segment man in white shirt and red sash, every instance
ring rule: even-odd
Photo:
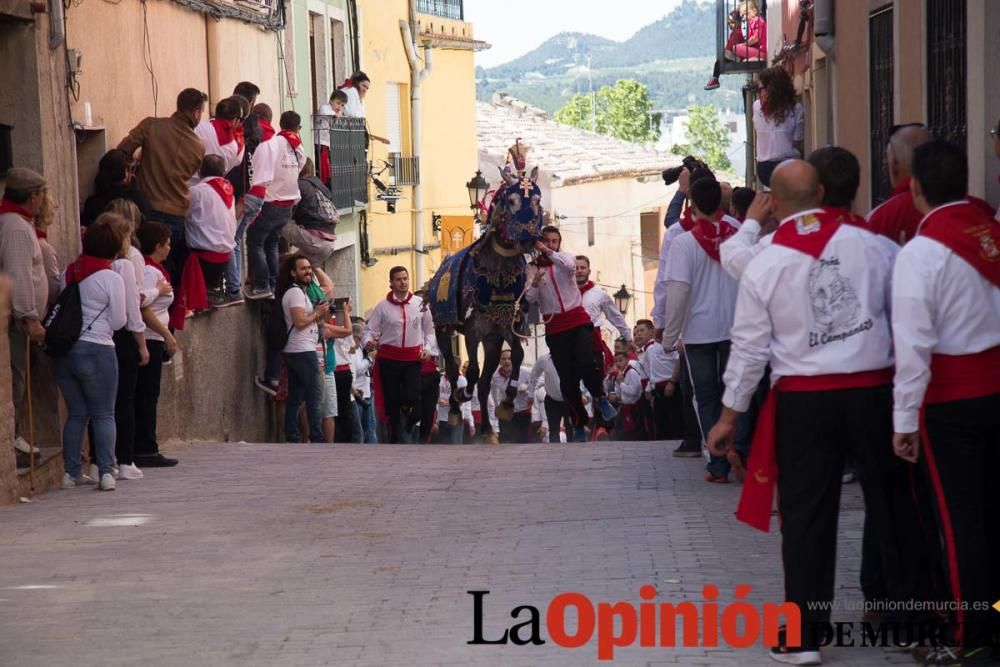
[[[591,270],[589,257],[583,255],[576,255],[575,279],[581,293],[583,306],[589,315],[594,324],[594,334],[595,354],[600,355],[600,360],[602,371],[606,372],[613,363],[613,354],[604,341],[602,333],[602,326],[605,322],[618,331],[621,337],[628,342],[632,342],[632,334],[622,314],[614,302],[604,289],[595,287],[594,283],[590,279]]]
[[[428,330],[427,321],[421,308],[422,300],[410,292],[408,271],[405,267],[397,266],[390,270],[390,293],[373,308],[362,333],[361,344],[370,352],[377,350],[377,358],[372,372],[377,414],[381,422],[387,425],[388,442],[393,443],[414,443],[413,430],[420,418],[419,401],[421,382],[421,364],[428,356],[429,345],[434,336],[433,330]]]
[[[231,97],[221,100],[216,104],[214,117],[209,120],[203,120],[196,126],[194,131],[202,141],[206,156],[217,155],[223,158],[225,165],[224,176],[243,162],[245,146],[242,132],[237,132],[242,123],[242,112],[240,104],[237,99]]]
[[[892,326],[897,357],[894,392],[894,450],[903,460],[925,460],[936,498],[951,593],[957,603],[984,601],[991,604],[1000,598],[1000,576],[998,572],[1000,499],[994,478],[1000,466],[1000,222],[991,218],[981,206],[966,200],[967,162],[962,149],[936,140],[915,150],[910,188],[916,208],[924,215],[915,236],[899,253],[892,280]],[[955,646],[940,647],[921,656],[925,664],[970,664],[1000,659],[1000,615],[990,609],[959,609],[955,613]]]
[[[662,345],[667,352],[674,351],[679,338],[683,340],[684,353],[691,378],[701,432],[706,435],[718,419],[722,408],[722,373],[729,355],[730,337],[738,282],[725,273],[719,261],[719,247],[740,228],[736,219],[720,214],[721,186],[714,178],[701,178],[690,185],[695,224],[691,231],[680,234],[671,245],[666,267],[665,320]],[[705,480],[710,482],[727,483],[731,463],[724,457],[715,457],[707,464]],[[739,451],[745,451],[746,434],[741,434]]]
[[[573,254],[560,251],[561,235],[557,227],[547,226],[541,231],[541,239],[536,245],[540,257],[528,268],[526,297],[529,302],[538,303],[546,328],[546,343],[559,376],[562,396],[571,411],[576,432],[573,439],[585,441],[584,426],[587,420],[580,389],[581,380],[594,399],[597,412],[607,421],[613,420],[617,413],[605,396],[601,370],[597,365],[594,353],[594,324],[584,307],[581,293],[575,281],[576,259]]]
[[[770,655],[777,661],[793,664],[820,664],[818,634],[827,627],[834,590],[841,476],[846,455],[850,452],[860,473],[866,509],[874,524],[891,599],[905,598],[905,558],[909,549],[918,548],[915,512],[891,467],[895,464],[886,443],[889,436],[893,353],[889,319],[890,281],[894,251],[869,232],[839,222],[837,216],[818,207],[822,190],[814,167],[796,159],[779,165],[772,177],[772,207],[779,224],[771,244],[749,263],[741,278],[732,335],[732,349],[725,372],[724,411],[706,443],[715,456],[733,443],[739,414],[747,410],[769,361],[774,384],[758,421],[736,517],[761,531],[769,528],[775,481],[778,487],[786,600],[800,606],[802,623],[800,646],[795,637],[782,637]]]

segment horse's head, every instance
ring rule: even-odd
[[[543,210],[541,204],[541,190],[537,184],[538,170],[536,166],[529,176],[519,177],[509,172],[500,170],[505,184],[496,194],[492,204],[489,219],[491,228],[497,239],[504,247],[528,252],[533,249],[543,225]]]

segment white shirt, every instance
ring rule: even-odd
[[[251,187],[266,186],[265,202],[282,201],[298,202],[300,198],[298,182],[300,173],[305,164],[306,156],[302,144],[293,149],[289,141],[279,134],[261,143],[251,156],[252,178]]]
[[[365,356],[359,345],[350,356],[350,363],[353,377],[352,380],[352,388],[361,392],[363,400],[371,397],[371,379],[370,374],[372,363],[371,359]]]
[[[79,283],[82,315],[82,331],[78,340],[114,347],[113,332],[125,326],[127,319],[125,289],[124,282],[119,274],[111,270],[101,270],[92,274]],[[60,277],[60,284],[62,289],[66,288],[65,270]]]
[[[145,293],[150,293],[155,295],[149,303],[144,304],[144,307],[150,307],[154,316],[159,320],[164,327],[168,327],[169,319],[169,310],[175,296],[172,291],[164,295],[160,295],[156,287],[160,280],[164,280],[164,275],[154,266],[145,265],[143,273],[143,285]],[[163,337],[151,328],[146,328],[146,339],[163,342]]]
[[[765,117],[761,109],[761,103],[758,99],[753,105],[753,123],[756,135],[756,158],[757,162],[780,160],[800,157],[799,151],[795,148],[794,142],[804,141],[804,111],[801,103],[796,103],[792,112],[786,116],[783,122],[776,124]]]
[[[287,343],[282,351],[287,353],[316,352],[319,341],[319,332],[317,322],[312,322],[306,327],[301,329],[294,326],[291,308],[302,308],[306,316],[312,315],[314,309],[313,305],[302,288],[295,284],[287,290],[282,298],[282,308],[285,319],[285,327],[290,330]]]
[[[425,318],[421,309],[422,299],[413,294],[405,307],[385,299],[378,302],[372,311],[363,331],[361,341],[362,347],[373,341],[380,345],[389,345],[402,348],[413,347],[429,348],[434,335],[433,327],[428,325],[430,318]]]
[[[931,354],[966,355],[984,351],[1000,345],[1000,290],[986,279],[971,265],[938,241],[918,235],[903,247],[898,255],[893,275],[892,298],[892,322],[897,361],[894,384],[894,430],[899,433],[911,433],[918,430],[918,415],[930,377]]]
[[[529,379],[529,386],[533,388],[537,387],[540,379],[543,381],[546,394],[554,400],[561,402],[564,400],[561,391],[558,373],[552,360],[550,354],[546,353],[537,360],[532,368]]]
[[[128,331],[135,333],[143,333],[146,328],[141,316],[140,307],[142,298],[138,288],[134,266],[130,259],[123,258],[114,261],[111,269],[122,278],[125,299],[126,315],[126,322],[125,326]]]
[[[642,356],[641,361],[642,368],[649,380],[647,389],[651,391],[656,384],[672,380],[676,368],[679,362],[679,353],[675,351],[667,352],[661,345],[654,342]]]
[[[624,405],[633,405],[639,401],[643,394],[642,380],[646,379],[638,363],[634,360],[630,360],[624,372],[619,376],[608,375],[605,379],[605,392],[616,394],[618,401]]]
[[[576,259],[573,254],[564,252],[555,252],[548,255],[549,259],[553,262],[550,266],[537,269],[542,272],[542,276],[537,286],[528,286],[525,295],[529,302],[539,303],[541,314],[550,315],[568,311],[582,305],[582,297],[578,286],[575,281],[575,271]]]
[[[355,346],[355,342],[353,336],[349,335],[333,339],[333,344],[335,352],[335,368],[330,371],[335,372],[337,367],[344,366],[351,366],[353,354],[351,350]],[[351,369],[353,374],[353,367]]]
[[[210,120],[202,120],[193,131],[201,139],[206,155],[217,155],[223,158],[225,165],[225,173],[229,173],[232,169],[242,163],[244,155],[244,149],[240,147],[235,139],[224,145],[220,145],[217,133]]]
[[[145,261],[143,256],[139,249],[130,245],[128,260],[132,263],[136,280],[136,284],[140,298],[140,307],[144,307],[149,306],[159,293],[157,289],[146,289],[144,276],[146,267]]]
[[[235,214],[234,202],[227,206],[219,194],[208,182],[217,177],[211,177],[202,180],[190,188],[190,201],[185,221],[185,228],[188,247],[196,249],[228,254],[233,251],[237,222]]]
[[[829,241],[819,261],[797,250],[773,242],[749,263],[740,281],[730,357],[724,376],[725,390],[722,404],[741,413],[746,410],[768,363],[772,366],[771,384],[786,376],[811,376],[880,370],[893,365],[893,355],[889,317],[891,294],[890,284],[894,254],[890,246],[880,243],[874,235],[857,227],[842,224]],[[793,218],[782,222],[782,226],[796,223]]]
[[[328,147],[331,145],[331,130],[333,121],[336,116],[331,105],[327,104],[323,104],[319,108],[314,120],[315,125],[314,134],[316,144]]]
[[[352,86],[339,89],[347,95],[348,101],[342,110],[341,117],[346,118],[365,118],[365,109],[357,88]]]
[[[761,226],[756,219],[746,219],[734,235],[720,245],[720,262],[727,273],[736,280],[740,279],[746,267],[752,259],[771,243],[773,233],[760,238]],[[813,209],[807,212],[818,212],[820,209]]]
[[[617,330],[626,341],[632,341],[632,333],[622,314],[606,291],[599,287],[595,286],[582,293],[582,304],[596,327],[600,328],[607,319],[607,324]]]
[[[710,343],[729,340],[733,317],[738,283],[724,271],[720,263],[711,259],[695,238],[692,232],[684,232],[677,237],[671,245],[667,266],[667,281],[687,283],[691,287],[682,334],[685,343],[696,344]],[[675,307],[669,289],[665,301],[666,312]]]
[[[534,392],[534,385],[529,386],[529,380],[532,368],[523,366],[520,370],[517,391],[514,399],[513,406],[515,412],[522,412],[528,410],[530,406],[529,402]],[[506,397],[506,391],[511,382],[510,378],[504,377],[498,368],[492,379],[490,390],[492,399],[495,405],[499,405]]]
[[[452,392],[450,382],[446,374],[442,374],[439,384],[439,400],[445,400],[444,406],[439,403],[437,410],[437,417],[438,421],[447,421],[449,417],[450,405],[448,401]],[[467,379],[460,374],[457,379],[457,385],[460,390],[467,388]],[[464,422],[464,407],[470,404],[470,402],[461,403]],[[471,405],[470,407],[470,417],[471,415]]]

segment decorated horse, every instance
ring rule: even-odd
[[[437,339],[452,391],[450,398],[449,424],[461,424],[460,403],[471,400],[475,390],[484,414],[476,434],[484,443],[497,444],[497,437],[486,413],[492,378],[499,364],[503,342],[507,342],[511,352],[512,371],[505,397],[495,410],[499,420],[508,421],[513,417],[513,401],[516,394],[524,351],[516,329],[524,317],[519,301],[525,289],[526,267],[525,254],[533,252],[542,227],[543,215],[537,167],[529,175],[518,177],[509,170],[502,170],[503,184],[494,196],[487,214],[488,227],[485,233],[471,245],[447,257],[426,288],[426,302],[431,310]],[[451,343],[456,332],[464,335],[468,358],[467,387],[459,391],[457,381],[459,369]],[[481,343],[484,348],[484,360],[480,375],[478,349]]]

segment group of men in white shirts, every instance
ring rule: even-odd
[[[664,350],[681,350],[692,382],[700,429],[710,456],[706,480],[727,482],[730,466],[747,469],[736,518],[765,531],[769,526],[776,488],[781,529],[786,601],[797,603],[802,614],[802,637],[781,636],[770,657],[787,664],[818,664],[833,595],[841,476],[848,456],[858,472],[866,504],[865,565],[879,571],[879,597],[898,603],[949,595],[955,601],[1000,600],[1000,580],[989,558],[1000,551],[995,525],[1000,503],[988,480],[1000,463],[1000,225],[982,201],[968,197],[965,153],[953,145],[924,139],[895,154],[908,157],[909,187],[893,197],[909,197],[923,218],[905,246],[870,229],[867,221],[849,212],[861,172],[853,155],[835,146],[818,150],[807,161],[786,160],[773,173],[770,193],[759,193],[742,223],[719,212],[720,186],[710,174],[690,181],[691,218],[667,230],[654,310]],[[984,609],[961,608],[940,628],[945,645],[915,647],[914,656],[922,664],[969,664],[981,660],[1000,660],[1000,622]],[[926,612],[898,612],[886,620],[908,626],[942,619]],[[946,573],[947,591],[930,588],[939,571]]]

